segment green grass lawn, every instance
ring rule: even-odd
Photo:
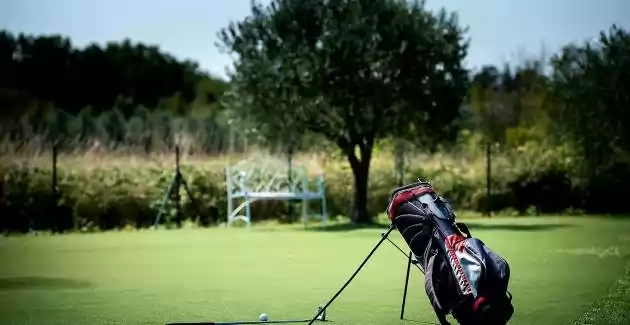
[[[254,227],[250,229],[205,229],[128,232],[10,237],[0,239],[0,324],[162,324],[168,321],[256,320],[261,312],[267,312],[271,319],[302,318],[309,317],[338,290],[380,238],[380,229],[351,230],[340,227],[305,231],[299,227]],[[508,260],[512,270],[511,289],[516,309],[512,324],[628,324],[628,279],[624,277],[630,249],[630,218],[546,217],[542,218],[500,219],[486,221],[468,220],[471,231]],[[407,261],[386,241],[357,277],[328,310],[328,318],[337,324],[436,324],[424,291],[422,274],[416,271],[411,275],[405,322],[398,319]],[[404,246],[399,234],[393,231],[391,238]]]

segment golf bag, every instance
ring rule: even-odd
[[[460,324],[471,325],[502,325],[507,323],[514,313],[511,295],[508,290],[510,268],[505,259],[495,253],[480,240],[472,237],[465,224],[455,222],[455,215],[447,201],[437,194],[428,182],[422,181],[394,189],[390,197],[387,213],[392,223],[401,234],[425,273],[425,290],[441,324],[449,324],[446,317],[450,313]]]

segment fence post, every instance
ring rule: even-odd
[[[176,222],[178,226],[181,226],[182,220],[183,218],[181,208],[181,204],[180,189],[182,174],[181,176],[180,163],[180,147],[178,143],[175,147],[175,159],[176,164],[175,169],[176,167],[175,173],[176,173],[174,181],[175,182],[174,187],[173,199],[175,203],[176,209]]]
[[[53,200],[54,206],[56,206],[57,200],[57,168],[58,148],[56,144],[53,146],[52,153],[53,157],[52,162],[52,188]]]
[[[54,232],[58,231],[57,226],[58,222],[57,218],[59,218],[57,211],[58,205],[58,185],[57,172],[58,150],[58,145],[55,143],[52,148],[52,169],[51,192],[52,192],[50,216],[48,218],[51,223],[53,233]]]
[[[486,146],[486,202],[484,211],[486,216],[491,217],[491,203],[492,187],[491,180],[492,182],[491,169],[491,143],[489,140]]]

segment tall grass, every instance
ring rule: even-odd
[[[288,157],[243,128],[238,132],[222,121],[220,115],[201,118],[192,116],[164,119],[163,112],[145,113],[125,119],[119,116],[112,120],[112,115],[87,118],[89,112],[70,117],[57,111],[49,111],[44,123],[31,120],[32,126],[23,118],[21,123],[2,123],[4,137],[0,142],[0,202],[2,229],[63,228],[94,228],[107,229],[129,226],[144,227],[149,226],[159,207],[159,203],[174,173],[175,161],[175,145],[180,145],[182,170],[201,206],[202,223],[208,225],[224,222],[227,207],[224,168],[246,158],[261,163],[268,159],[283,160]],[[474,210],[524,208],[538,203],[527,198],[527,192],[517,192],[521,188],[547,186],[545,178],[549,171],[558,170],[570,177],[571,153],[565,146],[555,146],[537,141],[526,141],[513,148],[495,147],[492,158],[492,193],[489,198],[486,193],[486,162],[482,139],[474,133],[464,132],[455,146],[429,154],[411,146],[405,151],[404,182],[414,182],[418,177],[427,178],[459,209]],[[332,215],[349,215],[353,197],[353,174],[347,161],[332,144],[320,141],[317,146],[308,146],[293,157],[294,164],[305,166],[310,175],[325,175],[328,213]],[[368,210],[374,214],[382,213],[392,187],[397,185],[395,159],[392,147],[387,140],[376,144],[370,171]],[[254,219],[261,220],[270,218],[287,220],[285,202],[255,202]],[[51,202],[52,145],[58,145],[58,179],[61,196],[53,208],[41,208],[41,202]],[[183,206],[188,218],[197,218],[192,204],[184,194]],[[169,205],[168,222],[175,220],[175,214]],[[204,129],[200,120],[216,127]],[[319,211],[318,202],[313,202],[312,211]],[[571,207],[567,202],[562,208]],[[56,211],[54,218],[49,211]]]

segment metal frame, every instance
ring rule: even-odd
[[[227,206],[227,227],[231,226],[233,222],[240,220],[245,221],[248,227],[251,226],[251,204],[256,201],[267,200],[298,200],[302,202],[302,220],[305,224],[309,220],[308,201],[320,200],[322,205],[321,219],[324,224],[327,219],[324,176],[320,175],[310,180],[305,167],[287,165],[282,161],[266,158],[264,159],[249,159],[225,168],[226,176]],[[239,199],[243,200],[241,204],[234,208],[234,201]],[[239,214],[245,208],[245,215]]]
[[[165,213],[166,205],[169,200],[174,200],[175,203],[178,220],[183,221],[181,205],[180,187],[183,187],[190,200],[193,207],[197,215],[197,222],[201,216],[196,199],[192,193],[188,184],[181,172],[180,165],[180,149],[179,145],[176,145],[175,150],[175,171],[172,179],[168,186],[160,203],[159,210],[153,224],[154,228],[157,229],[161,220]]]
[[[410,274],[411,265],[415,265],[421,272],[424,276],[426,274],[420,263],[412,252],[406,253],[397,245],[392,241],[388,237],[393,230],[397,228],[395,226],[392,222],[386,232],[381,233],[381,238],[351,276],[345,283],[321,309],[318,312],[309,322],[308,325],[312,324],[322,315],[326,312],[326,310],[358,274],[363,267],[383,242],[387,240],[390,243],[407,258],[407,266],[404,289],[402,300],[400,315],[400,319],[404,321],[404,314]]]

